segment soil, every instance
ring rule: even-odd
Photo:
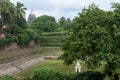
[[[1,64],[0,67],[0,76],[7,74],[10,75],[14,75],[20,72],[21,71],[22,71],[29,67],[39,63],[43,61],[44,61],[44,57],[40,56],[38,58],[38,55],[33,55],[35,56],[25,57],[18,60],[13,61]]]

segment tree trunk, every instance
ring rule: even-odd
[[[114,80],[119,80],[119,76],[116,74],[114,74]]]

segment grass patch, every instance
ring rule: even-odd
[[[63,61],[57,60],[48,60],[50,61],[45,61],[41,63],[31,67],[21,72],[14,76],[17,77],[32,77],[33,72],[42,68],[50,68],[56,70],[57,70],[66,74],[70,74],[74,73],[74,70],[75,64],[73,64],[69,66],[63,64]],[[82,68],[81,71],[81,72],[89,70],[91,70],[87,68],[84,64],[85,63],[81,63]],[[99,69],[95,69],[98,71],[102,71],[103,68],[97,68]]]
[[[69,66],[63,64],[63,61],[57,60],[46,60],[48,61],[43,61],[43,62],[28,68],[28,69],[25,70],[21,72],[14,76],[17,77],[32,77],[33,72],[36,70],[38,70],[42,68],[49,68],[57,70],[66,74],[70,74],[74,73],[74,68],[76,64],[73,64]],[[49,46],[39,46],[41,47],[37,50],[39,51],[35,51],[37,52],[40,53],[38,52],[43,53],[44,56],[48,55],[59,56],[62,54],[63,54],[62,49],[58,46],[51,46],[53,47]],[[82,66],[81,72],[86,71],[88,70],[85,64],[83,63],[85,62],[81,62],[81,66]],[[101,67],[99,68],[93,70],[102,71],[103,69],[103,67]]]
[[[0,60],[3,60],[8,58],[8,57],[4,55],[0,55]]]
[[[43,52],[40,48],[40,50],[34,50],[30,53],[35,54],[43,54]]]
[[[49,68],[60,71],[61,72],[66,74],[70,74],[74,73],[74,70],[75,64],[73,64],[69,66],[63,64],[63,61],[57,60],[48,60],[50,61],[45,61],[41,63],[31,67],[21,72],[14,76],[17,77],[31,77],[34,71],[38,70],[42,68]],[[82,70],[81,68],[82,73],[83,71],[87,71],[88,70],[86,66],[82,63],[81,62]]]
[[[44,62],[31,67],[23,71],[16,75],[14,76],[20,77],[24,77],[28,76],[31,77],[34,71],[37,70],[41,69],[42,68],[49,68],[54,69],[67,74],[72,73],[74,73],[74,68],[75,64],[69,65],[71,66],[64,65],[62,61],[58,60],[51,60],[49,61],[44,61]]]

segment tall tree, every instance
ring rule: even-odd
[[[12,17],[13,17],[13,7],[14,5],[8,0],[0,0],[0,11],[3,22],[3,24],[7,25]]]
[[[93,4],[91,5],[90,5],[88,9],[83,9],[82,13],[80,13],[78,17],[75,18],[73,22],[74,22],[74,26],[73,33],[71,36],[64,45],[63,50],[65,51],[62,57],[66,63],[70,64],[77,60],[81,60],[85,61],[88,66],[92,68],[100,67],[101,64],[102,66],[104,62],[104,67],[105,65],[104,69],[107,75],[112,76],[114,76],[114,80],[119,80],[119,75],[118,77],[119,72],[118,71],[120,68],[120,58],[119,60],[120,54],[119,55],[120,47],[120,25],[118,24],[120,21],[119,19],[116,19],[118,14],[117,14],[113,11],[104,11],[100,9],[96,6]]]
[[[67,30],[72,30],[71,24],[72,22],[70,18],[67,18],[65,22],[65,26],[64,29]]]
[[[55,31],[58,26],[54,17],[46,15],[44,15],[39,17],[33,22],[32,27],[33,25],[35,29],[36,28],[38,30],[40,30],[44,32],[50,32]]]
[[[19,18],[25,18],[25,10],[27,10],[27,8],[25,8],[23,4],[21,2],[17,2],[16,6],[15,7],[16,11],[15,9],[16,17]]]
[[[13,34],[14,37],[17,37],[19,32],[20,33],[22,34],[24,30],[22,30],[26,28],[25,12],[26,8],[24,6],[21,2],[17,2],[15,6],[14,7],[13,18],[11,19],[10,26],[10,30],[9,30],[11,34]]]
[[[59,25],[64,27],[64,26],[66,22],[65,17],[61,17],[59,20]]]

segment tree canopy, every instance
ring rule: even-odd
[[[66,18],[62,16],[59,20],[58,22],[59,26],[65,30],[70,30],[71,28],[71,24],[72,20],[71,22],[70,18],[64,19]]]
[[[111,76],[113,75],[115,79],[116,80],[118,80],[118,75],[117,77],[115,76],[119,74],[120,73],[116,70],[120,69],[120,58],[119,60],[120,54],[120,19],[120,15],[119,13],[120,5],[115,3],[113,5],[112,3],[113,11],[105,11],[101,9],[97,6],[95,4],[91,4],[88,8],[83,9],[81,13],[78,14],[80,15],[73,20],[73,25],[74,23],[72,34],[66,41],[63,47],[64,53],[62,56],[63,60],[68,64],[72,64],[75,61],[80,60],[85,61],[88,66],[92,68],[101,67],[99,66],[104,64],[104,69],[107,75]]]
[[[58,26],[58,24],[56,22],[55,18],[51,16],[45,15],[39,17],[33,22],[32,26],[35,26],[35,28],[44,32],[50,32],[55,31]]]
[[[0,13],[1,17],[0,22],[1,23],[0,28],[0,33],[4,33],[5,34],[5,38],[3,39],[0,38],[0,47],[7,46],[5,45],[10,45],[10,44],[15,42],[19,45],[24,45],[28,43],[29,41],[33,39],[33,37],[31,37],[35,34],[31,35],[32,31],[29,30],[28,31],[26,22],[25,17],[25,12],[26,8],[23,6],[25,5],[20,2],[17,2],[16,5],[12,3],[8,0],[0,0]]]

